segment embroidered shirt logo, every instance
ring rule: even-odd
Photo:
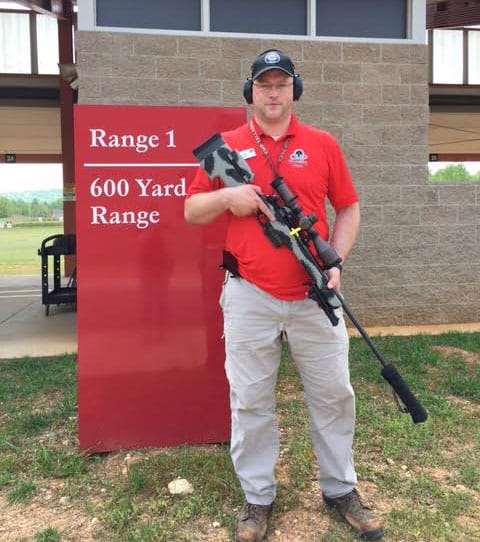
[[[266,64],[276,64],[280,62],[280,55],[276,52],[270,52],[265,55],[264,60]]]
[[[296,149],[290,154],[289,159],[289,163],[294,166],[297,167],[303,167],[307,165],[308,163],[308,156],[304,151],[303,149]]]

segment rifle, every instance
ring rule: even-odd
[[[305,215],[296,201],[296,197],[290,191],[283,178],[278,177],[270,184],[278,195],[258,194],[274,217],[274,221],[270,221],[261,212],[257,217],[265,234],[276,247],[286,246],[294,255],[304,268],[310,278],[310,288],[308,296],[316,301],[334,326],[338,324],[339,320],[334,309],[341,307],[358,331],[382,366],[381,375],[390,385],[393,390],[395,399],[401,411],[410,414],[414,423],[424,422],[428,415],[422,404],[418,401],[394,365],[386,361],[370,337],[352,312],[342,296],[336,290],[327,288],[328,279],[324,270],[341,264],[341,259],[332,246],[323,240],[313,226],[317,219],[314,214]],[[221,179],[226,187],[236,187],[252,182],[254,175],[247,163],[238,152],[229,148],[218,132],[192,151],[211,180],[217,177]],[[318,260],[314,255],[309,246],[309,241],[314,245]],[[324,264],[322,268],[318,259]]]

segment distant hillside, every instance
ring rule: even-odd
[[[3,193],[0,192],[0,196],[12,200],[20,200],[30,202],[35,199],[45,202],[50,203],[56,200],[63,198],[63,194],[62,190],[58,189],[50,189],[46,190],[34,190]]]

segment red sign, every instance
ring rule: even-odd
[[[75,110],[77,236],[79,403],[79,435],[81,448],[94,451],[226,441],[229,437],[228,387],[224,373],[224,350],[221,313],[218,302],[223,275],[219,269],[224,233],[224,222],[220,218],[208,227],[188,226],[183,219],[184,196],[198,164],[190,151],[216,132],[234,128],[245,121],[245,110],[239,108],[156,107],[76,105]]]

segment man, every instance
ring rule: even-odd
[[[319,467],[319,481],[326,505],[337,509],[349,524],[366,540],[379,540],[383,535],[380,519],[361,502],[356,489],[356,475],[351,454],[355,420],[353,391],[349,380],[348,357],[348,338],[341,310],[336,310],[341,322],[334,327],[316,303],[307,297],[307,274],[287,247],[275,248],[265,235],[257,220],[258,212],[274,219],[257,194],[273,194],[270,184],[276,176],[282,176],[305,213],[315,213],[319,219],[315,226],[320,235],[330,242],[345,263],[357,236],[359,225],[359,209],[358,198],[342,153],[336,141],[327,133],[299,122],[292,113],[293,102],[302,94],[302,83],[289,56],[278,50],[268,50],[258,56],[252,65],[251,77],[245,82],[244,97],[252,106],[252,118],[249,123],[223,135],[227,145],[241,153],[255,174],[253,183],[234,188],[224,187],[219,179],[212,183],[203,171],[199,170],[189,190],[185,206],[185,219],[192,224],[207,224],[225,211],[229,218],[225,248],[229,257],[226,263],[228,271],[221,298],[226,344],[226,371],[230,387],[232,432],[231,439],[231,458],[246,499],[237,521],[236,542],[261,542],[264,538],[276,491],[274,472],[279,450],[274,393],[281,350],[281,335],[287,335],[291,352],[302,378],[311,421],[311,434]],[[339,289],[341,265],[327,270],[328,287]],[[333,230],[330,236],[325,211],[325,197],[329,200],[336,212]]]

